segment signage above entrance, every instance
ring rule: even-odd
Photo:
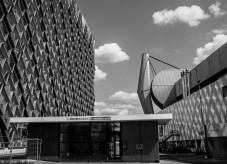
[[[111,117],[93,117],[89,116],[85,117],[84,116],[82,117],[69,117],[65,119],[68,121],[79,121],[83,120],[81,121],[88,120],[99,120],[97,121],[102,120],[111,120]]]
[[[91,117],[91,120],[111,120],[111,117]]]

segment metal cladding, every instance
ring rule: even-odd
[[[181,78],[181,74],[182,70],[176,69],[172,69],[170,70],[165,70],[158,73],[154,78],[151,85],[152,98],[157,100],[155,101],[159,101],[155,103],[162,109],[171,104],[174,102],[175,102],[176,94],[176,90],[175,85],[176,81],[177,81]]]
[[[145,113],[150,112],[156,112],[152,107],[153,101],[158,107],[162,109],[166,108],[183,99],[184,99],[200,89],[205,87],[214,82],[226,74],[227,70],[227,43],[224,43],[219,49],[214,52],[203,61],[191,70],[185,69],[186,70],[181,69],[177,69],[165,70],[160,72],[156,75],[151,75],[152,70],[149,69],[153,66],[149,60],[149,54],[143,54],[141,63],[140,76],[139,78],[138,93],[143,109]]]
[[[18,125],[14,124],[9,124],[9,117],[65,116],[86,115],[93,115],[94,107],[94,73],[95,69],[94,60],[94,40],[84,19],[75,2],[66,0],[2,0],[0,3],[0,116],[0,135],[10,137],[18,130]]]
[[[149,54],[143,54],[142,56],[140,72],[138,87],[138,95],[143,109],[145,114],[160,112],[155,110],[153,107],[153,101],[159,108],[163,109],[168,106],[174,102],[176,102],[176,90],[175,83],[181,78],[181,74],[182,70],[178,69],[174,69],[166,70],[160,72],[156,75],[152,70],[151,62],[149,56]]]
[[[150,113],[154,114],[160,111],[156,111],[153,107],[153,101],[159,108],[163,109],[170,104],[176,101],[175,99],[176,97],[176,93],[175,82],[179,80],[181,77],[181,71],[183,70],[175,69],[167,70],[160,72],[156,75],[157,74],[153,71],[151,63],[149,54],[147,54],[143,53],[142,56],[140,72],[138,87],[138,95],[143,109],[145,114],[150,114]]]
[[[145,114],[154,114],[154,111],[151,99],[151,92],[150,87],[151,83],[152,71],[149,66],[150,66],[149,59],[149,54],[143,53],[142,55],[140,71],[138,86],[138,91],[137,89],[138,96],[140,100],[143,110]]]
[[[226,74],[227,70],[227,43],[225,43],[218,49],[209,56],[199,64],[191,70],[189,72],[189,85],[190,93],[196,92],[199,89],[205,87],[218,79],[222,76]],[[178,80],[175,85],[176,85],[177,94],[176,97],[180,97],[181,95],[184,99],[182,88],[183,88],[182,83],[183,83],[183,79],[182,78]]]

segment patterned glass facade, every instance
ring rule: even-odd
[[[162,140],[166,140],[164,139],[171,135],[172,131],[178,131],[180,135],[172,137],[167,141],[174,142],[176,147],[183,146],[193,148],[197,150],[201,148],[205,153],[205,149],[204,140],[205,136],[204,125],[206,125],[206,131],[208,138],[209,156],[215,158],[226,158],[227,152],[226,142],[227,140],[227,98],[222,96],[222,92],[223,86],[227,86],[227,75],[225,74],[220,78],[216,81],[203,88],[181,100],[168,107],[160,112],[161,114],[168,113],[173,113],[173,118],[164,128],[164,135],[159,137]]]
[[[75,1],[61,0],[2,0],[0,3],[0,125],[1,129],[0,134],[8,139],[15,135],[20,130],[17,124],[9,124],[9,117],[38,117],[85,115],[93,115],[95,98],[94,93],[94,73],[95,69],[94,60],[94,40],[84,18],[79,10]]]
[[[173,119],[165,126],[159,128],[160,146],[164,151],[170,151],[166,145],[171,144],[169,145],[181,151],[185,148],[189,148],[193,151],[204,151],[212,158],[227,158],[227,86],[227,42],[219,48],[199,64],[191,70],[165,70],[160,72],[156,75],[152,75],[152,63],[150,60],[149,54],[143,54],[141,65],[138,89],[138,94],[145,114],[146,113],[157,113],[162,114],[169,113],[173,113]],[[160,109],[153,107],[155,103]]]
[[[162,138],[163,140],[168,139],[168,141],[172,143],[173,147],[178,147],[183,146],[191,148],[194,151],[201,149],[211,158],[226,158],[227,156],[227,97],[225,96],[227,83],[227,66],[226,62],[227,56],[227,42],[189,72],[188,73],[188,86],[190,86],[188,90],[190,94],[184,95],[184,91],[183,86],[185,86],[182,78],[175,83],[176,94],[177,102],[171,104],[160,112],[159,113],[173,113],[173,119],[164,128],[164,134]],[[180,133],[177,137],[172,135],[174,131]],[[171,139],[167,137],[172,136]]]

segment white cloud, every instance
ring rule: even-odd
[[[115,63],[125,61],[125,60],[129,60],[129,56],[124,52],[121,49],[117,43],[112,43],[108,44],[104,44],[103,46],[101,46],[97,49],[95,49],[95,58],[97,63]]]
[[[216,2],[216,3],[211,5],[210,7],[209,5],[209,9],[210,13],[211,13],[216,17],[220,17],[226,14],[226,11],[222,10],[221,9],[220,7],[221,3],[220,2]]]
[[[104,72],[98,68],[99,67],[95,65],[95,81],[97,81],[101,80],[106,79],[107,73]]]
[[[106,109],[95,109],[95,115],[128,115],[129,114],[129,110],[127,109],[121,110],[123,109],[108,108],[104,108]]]
[[[139,114],[143,114],[143,111],[141,105],[139,101],[138,95],[135,93],[129,93],[121,91],[119,91],[113,94],[114,95],[109,96],[109,101],[112,103],[99,102],[95,102],[95,115],[122,115]]]
[[[227,33],[227,25],[223,25],[222,28],[217,29],[213,29],[210,33],[207,34],[222,34]]]
[[[215,34],[215,35],[219,34],[223,34],[227,33],[227,25],[222,25],[222,27],[217,29],[213,29],[212,31],[207,33],[208,35],[212,35]]]
[[[106,107],[108,105],[104,102],[95,102],[95,106],[98,107]]]
[[[218,34],[223,34],[227,32],[227,29],[215,29],[211,31],[213,32],[211,33]]]
[[[181,6],[177,8],[174,10],[170,10],[164,9],[161,11],[155,12],[153,15],[153,19],[155,24],[162,25],[172,24],[172,25],[177,22],[182,22],[187,24],[191,27],[198,26],[202,20],[205,20],[209,18],[210,16],[209,14],[205,14],[204,10],[202,10],[199,6],[193,5],[191,7],[183,6]]]
[[[129,93],[121,91],[119,91],[113,94],[114,95],[109,96],[109,100],[116,102],[127,103],[133,104],[137,104],[139,103],[139,99],[137,93]]]
[[[197,49],[196,57],[193,60],[193,64],[196,65],[198,64],[206,58],[215,51],[221,46],[225,43],[227,42],[227,35],[221,34],[219,34],[214,37],[212,42],[205,44],[204,47],[201,47]]]
[[[142,109],[140,105],[124,104],[118,103],[114,104],[114,103],[95,102],[95,115],[126,115],[137,114],[141,114],[143,113]]]

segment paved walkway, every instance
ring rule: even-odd
[[[164,154],[160,153],[160,164],[227,164],[227,160],[209,159],[205,158],[205,156],[197,155],[196,155],[193,153],[187,153],[169,154]],[[58,164],[95,164],[142,164],[138,162],[139,163],[133,162],[134,163],[120,162],[106,162],[108,163],[102,162],[92,162],[88,163],[84,162],[59,162]],[[35,163],[37,164],[52,164],[56,162],[41,162],[41,161],[38,163],[39,162]],[[158,163],[153,163],[155,164],[157,164]],[[153,164],[152,163],[148,163],[151,164]],[[142,163],[145,164],[147,163]]]
[[[227,164],[227,160],[213,159],[204,158],[206,157],[201,155],[196,155],[193,153],[187,153],[169,154],[165,153],[167,154],[160,153],[160,164]],[[37,164],[142,164],[138,162],[135,162],[131,163],[129,162],[91,162],[55,162],[39,161],[35,161],[29,160]],[[145,164],[147,163],[142,163]],[[153,163],[148,163],[151,164]],[[156,162],[155,164],[157,164]]]
[[[160,153],[160,163],[163,164],[227,164],[227,160],[211,159],[205,158],[205,156],[203,155],[196,155],[193,153],[186,153],[170,154],[164,154]]]

